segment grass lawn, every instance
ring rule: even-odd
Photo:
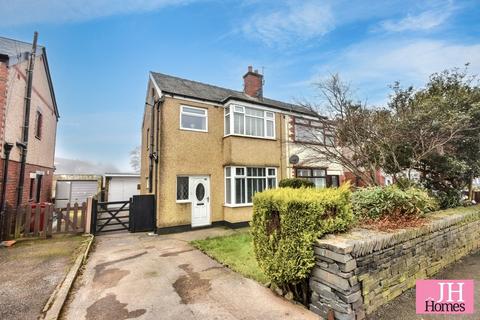
[[[200,240],[192,241],[192,245],[222,264],[239,273],[245,276],[263,284],[268,283],[267,279],[259,267],[254,255],[252,239],[250,232],[246,231],[231,235]]]

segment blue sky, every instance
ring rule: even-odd
[[[57,135],[57,156],[113,166],[122,171],[130,170],[128,156],[130,150],[140,144],[140,130],[148,72],[152,70],[239,90],[242,90],[242,77],[248,65],[264,70],[266,83],[264,91],[266,96],[287,101],[307,99],[315,101],[317,94],[312,83],[331,73],[338,73],[353,86],[358,98],[379,105],[387,102],[390,84],[397,80],[406,85],[422,85],[431,73],[453,67],[461,67],[469,61],[471,73],[480,73],[480,1],[342,1],[327,1],[185,0],[181,1],[167,0],[0,0],[0,35],[31,42],[33,30],[39,31],[40,43],[46,46],[61,116]]]

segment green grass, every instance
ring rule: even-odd
[[[220,237],[210,238],[203,240],[191,241],[192,245],[222,264],[239,273],[245,276],[263,284],[267,284],[268,280],[259,267],[255,257],[251,235],[247,232],[243,232],[232,235]]]

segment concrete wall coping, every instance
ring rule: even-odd
[[[385,232],[361,228],[355,228],[348,232],[334,235],[330,234],[318,239],[315,244],[316,247],[329,250],[339,254],[349,254],[353,257],[360,257],[383,249],[439,230],[448,228],[454,225],[464,222],[468,222],[480,219],[480,205],[462,208],[464,210],[452,209],[438,211],[428,215],[429,221],[425,224],[417,228],[401,229],[390,232]]]

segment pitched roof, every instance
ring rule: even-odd
[[[163,92],[206,101],[220,103],[224,103],[231,99],[263,105],[281,110],[299,113],[314,116],[318,116],[316,113],[304,107],[297,105],[263,97],[264,98],[256,98],[249,96],[243,92],[220,87],[195,81],[184,79],[177,77],[155,72],[150,72],[159,89]]]
[[[28,59],[28,54],[32,48],[32,44],[8,38],[2,37],[0,35],[0,54],[8,56],[10,61],[9,64],[14,64]],[[40,55],[41,53],[42,55],[44,47],[40,46],[37,46],[37,49]]]
[[[0,36],[0,55],[8,56],[8,64],[12,65],[28,60],[29,57],[29,53],[32,49],[32,44],[30,43],[3,37]],[[46,48],[42,46],[38,45],[36,53],[37,56],[43,55],[43,62],[45,67],[47,79],[49,86],[55,111],[57,118],[59,118],[59,114],[52,82],[46,53]]]

